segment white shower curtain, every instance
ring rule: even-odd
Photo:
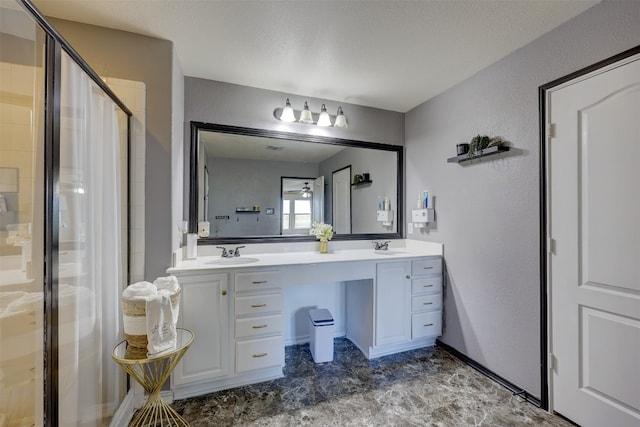
[[[80,68],[64,51],[62,57],[61,108],[60,191],[59,324],[58,340],[59,344],[59,425],[90,426],[107,425],[118,405],[121,374],[111,358],[111,350],[121,335],[119,294],[123,286],[122,243],[120,238],[122,219],[121,169],[126,171],[126,165],[121,165],[120,148],[116,105]]]

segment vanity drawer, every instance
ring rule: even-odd
[[[435,275],[442,275],[442,258],[433,258],[431,259],[421,260],[417,260],[412,262],[412,276]]]
[[[263,272],[258,272],[236,273],[235,276],[235,288],[236,292],[251,291],[270,289],[277,288],[280,286],[280,271],[265,271]]]
[[[235,324],[235,334],[236,338],[252,338],[258,336],[265,335],[282,334],[283,319],[282,315],[273,315],[269,316],[252,317],[240,319],[236,319]]]
[[[278,313],[282,311],[283,307],[283,299],[282,294],[278,293],[279,294],[267,294],[243,296],[235,296],[235,316],[258,315],[269,313]]]
[[[236,354],[235,358],[236,364],[236,372],[243,372],[263,368],[275,366],[280,366],[284,365],[284,344],[282,336],[271,337],[258,339],[236,341]]]
[[[417,312],[440,310],[442,305],[442,296],[441,292],[436,294],[431,294],[419,296],[414,296],[412,299],[412,312],[416,313]]]
[[[442,291],[442,277],[417,278],[412,280],[412,295],[422,294],[433,293],[438,293]]]
[[[428,312],[412,315],[412,339],[415,339],[425,337],[436,337],[441,335],[441,317],[442,315],[440,310],[436,311]]]

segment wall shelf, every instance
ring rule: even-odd
[[[254,210],[251,208],[236,208],[236,213],[260,213],[260,210]]]
[[[372,184],[373,181],[371,180],[367,180],[369,181],[361,181],[357,183],[352,183],[351,186],[356,186],[356,187],[364,185]]]
[[[447,159],[447,162],[452,163],[460,163],[466,161],[477,159],[488,156],[504,152],[509,151],[509,146],[495,146],[493,147],[486,148],[482,150],[482,154],[478,155],[474,155],[470,157],[466,154],[460,155],[453,157]]]

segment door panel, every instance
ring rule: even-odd
[[[550,348],[555,362],[550,378],[552,408],[585,427],[605,425],[640,426],[640,373],[637,361],[640,354],[640,195],[637,188],[640,178],[637,160],[640,153],[640,61],[638,57],[578,79],[550,92],[548,121],[556,127],[556,137],[547,142],[548,162],[548,236],[554,240],[554,250],[549,257]]]
[[[312,184],[313,188],[312,205],[312,222],[324,222],[324,176],[320,176],[314,180]]]
[[[582,357],[580,369],[580,387],[604,403],[613,406],[619,406],[623,410],[627,410],[633,413],[635,408],[640,408],[640,394],[637,389],[640,379],[640,371],[637,367],[640,350],[640,321],[600,310],[582,306],[580,312],[581,348]]]
[[[196,277],[181,277],[182,292],[180,304],[181,308],[177,326],[189,329],[194,332],[195,338],[190,349],[176,367],[172,376],[172,385],[181,385],[199,381],[209,380],[228,375],[228,332],[229,328],[227,295],[228,287],[227,274],[216,274]]]
[[[338,234],[351,234],[351,189],[350,185],[351,173],[351,166],[332,173],[333,215],[333,229]]]
[[[640,183],[640,170],[637,166],[637,161],[640,156],[640,124],[638,120],[640,109],[640,84],[634,84],[607,97],[579,112],[580,134],[582,138],[582,149],[580,157],[582,176],[581,188],[582,246],[581,282],[599,284],[640,291],[638,255],[640,251],[640,199],[636,192],[630,191],[633,183]],[[612,123],[626,123],[626,126],[611,126]]]
[[[395,262],[393,263],[381,263],[376,266],[375,298],[376,302],[375,342],[377,346],[400,343],[411,340],[411,299],[410,262]]]

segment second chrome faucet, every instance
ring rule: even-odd
[[[386,241],[382,243],[375,241],[374,242],[374,249],[377,250],[388,250],[388,246],[390,242],[391,241]]]
[[[234,249],[228,249],[224,247],[218,246],[215,248],[222,249],[221,257],[226,258],[239,257],[240,253],[239,249],[246,247],[243,245],[244,246],[239,246]]]

